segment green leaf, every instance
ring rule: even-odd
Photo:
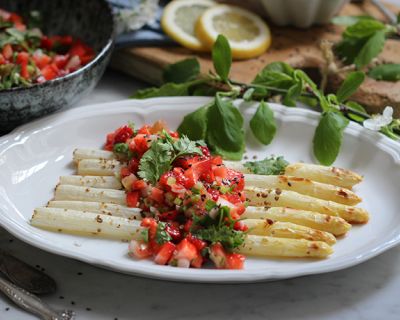
[[[250,127],[254,135],[262,144],[266,145],[270,144],[274,137],[277,129],[273,111],[270,108],[266,102],[261,101],[258,107],[256,112],[250,121]]]
[[[217,73],[223,81],[227,81],[229,74],[232,62],[231,48],[227,39],[222,35],[218,35],[213,47],[212,52],[212,56],[214,68]]]
[[[136,99],[144,99],[156,97],[171,96],[185,96],[189,95],[189,88],[197,82],[193,81],[179,84],[171,83],[167,83],[163,85],[159,88],[156,87],[139,90],[133,95],[130,97]]]
[[[220,227],[214,226],[216,225],[212,225],[203,229],[199,229],[192,232],[195,236],[205,241],[208,241],[212,243],[220,242],[224,248],[228,250],[232,250],[242,245],[245,239],[245,233],[241,231],[237,231],[229,227],[224,225]]]
[[[256,77],[252,83],[276,88],[281,89],[288,89],[294,84],[294,80],[293,75],[294,71],[292,67],[285,63],[281,62],[273,62],[265,67],[262,71],[258,73]]]
[[[385,29],[385,25],[381,22],[377,20],[371,19],[363,19],[353,25],[349,26],[344,32],[343,35],[344,38],[362,38],[369,37],[373,35],[378,31],[384,30]]]
[[[208,119],[207,137],[206,141],[210,148],[216,153],[228,159],[241,159],[244,149],[243,117],[238,109],[228,100],[224,100],[217,94],[214,104],[210,107],[207,115]]]
[[[363,82],[365,78],[365,74],[363,72],[357,71],[349,73],[343,82],[338,90],[336,95],[339,102],[342,102],[346,100],[354,94]]]
[[[374,18],[370,16],[365,15],[362,15],[358,16],[338,16],[334,17],[331,21],[333,24],[347,26],[353,25],[360,21],[365,19],[368,20],[374,20]]]
[[[339,42],[334,48],[335,53],[342,59],[343,59],[346,64],[352,64],[359,53],[365,44],[368,40],[368,38],[362,38],[360,39],[345,39]]]
[[[352,109],[353,109],[360,112],[367,113],[363,106],[353,101],[347,101],[345,105]],[[360,123],[364,121],[365,119],[364,117],[357,115],[349,111],[347,115],[349,118],[355,121]]]
[[[249,161],[245,163],[244,164],[245,167],[251,172],[255,174],[264,175],[279,175],[284,174],[286,168],[289,163],[281,156],[277,157],[273,157],[263,159],[265,160],[253,161]]]
[[[251,101],[253,94],[255,91],[255,89],[254,88],[251,88],[247,89],[243,95],[243,99],[246,101]]]
[[[399,81],[400,79],[400,64],[381,64],[369,70],[368,75],[370,77],[376,80],[391,81]]]
[[[195,141],[190,140],[186,135],[182,135],[180,139],[176,140],[173,144],[173,146],[175,154],[174,158],[172,161],[177,158],[180,157],[187,155],[192,155],[196,154],[198,155],[202,155],[202,153],[201,149],[197,147],[197,142]]]
[[[162,174],[170,169],[172,157],[173,148],[170,143],[166,143],[161,140],[155,140],[151,145],[148,151],[146,151],[140,160],[138,176],[154,185],[158,181]]]
[[[382,30],[381,31],[377,31],[374,35],[369,38],[367,42],[366,42],[357,56],[354,61],[354,64],[355,62],[357,68],[361,68],[366,65],[370,63],[372,59],[379,55],[379,54],[383,49],[386,38],[385,37],[385,32],[386,31]]]
[[[163,78],[164,82],[183,83],[195,79],[199,76],[200,72],[200,64],[196,58],[188,58],[173,64],[168,65],[165,69],[163,73]]]
[[[326,165],[331,165],[336,159],[339,153],[341,147],[343,136],[343,131],[348,126],[349,120],[345,118],[340,114],[335,112],[329,111],[323,113],[314,135],[313,144],[314,155],[321,164]]]
[[[182,122],[179,126],[177,131],[181,135],[187,135],[190,139],[195,140],[206,140],[207,124],[207,118],[208,106],[204,106],[189,114],[184,117]]]
[[[283,100],[283,104],[287,106],[292,106],[292,107],[296,106],[296,101],[300,96],[303,90],[303,86],[302,81],[299,81],[291,86],[288,90],[287,94],[285,95]]]

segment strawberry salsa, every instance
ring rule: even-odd
[[[28,86],[35,83],[42,83],[68,74],[84,66],[94,58],[94,50],[79,40],[69,35],[45,36],[37,26],[39,18],[38,12],[31,12],[31,18],[27,23],[19,15],[0,9],[0,89],[5,89],[22,86]]]
[[[200,268],[208,261],[212,261],[218,269],[242,269],[245,259],[243,255],[235,253],[235,249],[243,243],[247,228],[240,220],[240,216],[245,210],[244,178],[243,174],[225,167],[220,156],[213,156],[203,141],[192,141],[187,138],[167,129],[164,123],[160,121],[151,126],[145,125],[137,130],[131,125],[120,127],[114,132],[107,135],[105,149],[113,152],[125,164],[120,171],[120,179],[126,191],[127,206],[141,208],[143,219],[140,225],[145,228],[140,238],[130,241],[129,252],[131,256],[141,259],[152,257],[157,264],[184,267]]]

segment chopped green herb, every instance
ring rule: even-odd
[[[266,175],[279,175],[284,173],[286,167],[289,163],[281,156],[277,157],[272,157],[257,161],[249,161],[243,164],[250,171],[255,174]]]
[[[156,231],[156,242],[159,244],[164,244],[164,243],[169,241],[172,239],[168,232],[166,230],[167,224],[164,222],[158,222],[157,228]]]

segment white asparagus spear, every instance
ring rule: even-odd
[[[78,201],[101,202],[113,203],[115,204],[126,205],[126,196],[125,191],[119,190],[108,189],[94,188],[75,186],[67,185],[59,185],[56,187],[54,200],[63,200]]]
[[[83,159],[78,162],[78,168],[77,170],[79,175],[83,175],[104,176],[113,176],[116,174],[118,174],[122,165],[118,160],[110,160],[88,159]]]
[[[132,208],[121,205],[109,203],[99,202],[73,201],[64,201],[49,201],[47,207],[57,208],[70,209],[78,211],[83,211],[87,212],[98,213],[113,216],[117,216],[135,220],[142,220],[141,211],[139,208]]]
[[[280,175],[267,175],[245,174],[245,182],[247,186],[271,189],[272,188],[280,188],[280,189],[293,191],[321,199],[332,201],[348,205],[357,205],[361,200],[355,193],[347,189],[328,184],[318,182],[305,178]]]
[[[340,168],[334,167],[330,167],[318,165],[301,163],[295,163],[287,166],[285,170],[285,174],[294,176],[299,177],[307,178],[312,180],[335,185],[346,188],[351,189],[355,185],[359,183],[363,180],[363,177],[356,173],[352,171]]]
[[[331,233],[337,236],[343,235],[351,229],[351,224],[347,223],[344,219],[337,217],[310,211],[301,210],[282,207],[260,207],[248,206],[241,217],[245,219],[271,219],[275,221],[290,222],[296,224]]]
[[[325,258],[333,252],[333,248],[324,242],[318,241],[311,241],[303,239],[293,239],[277,238],[264,236],[248,235],[245,240],[244,244],[238,249],[238,252],[247,255],[265,257],[277,257],[320,258]]]
[[[334,185],[341,187],[350,189],[356,184],[362,181],[363,178],[355,172],[341,168],[324,166],[311,164],[301,163],[296,163],[290,164],[286,167],[284,174],[290,176],[305,178],[318,182]],[[227,167],[243,173],[252,173],[249,169],[244,166],[242,162],[236,161],[224,161],[224,163]]]
[[[53,231],[78,234],[87,236],[92,235],[101,237],[127,241],[140,236],[140,232],[143,230],[140,226],[140,222],[124,218],[67,209],[55,208],[36,208],[31,219],[31,224],[36,227]]]
[[[369,215],[367,211],[361,208],[349,206],[330,201],[323,200],[304,195],[291,191],[276,189],[264,189],[252,187],[245,187],[246,196],[250,205],[257,206],[285,207],[297,209],[317,212],[333,216],[339,216],[347,221],[351,223],[365,223],[369,220]]]
[[[97,159],[110,160],[115,159],[115,156],[113,152],[99,149],[79,148],[78,148],[74,150],[73,155],[73,159],[76,163],[77,162],[83,159]]]
[[[75,175],[71,176],[62,176],[61,175],[59,185],[70,185],[90,187],[96,188],[111,189],[122,189],[122,185],[120,181],[116,177],[112,176],[86,176]]]
[[[253,235],[268,236],[280,238],[304,239],[312,241],[322,241],[327,243],[331,245],[336,243],[336,238],[330,233],[318,230],[288,222],[274,221],[270,219],[245,219],[240,221],[249,228],[249,234]]]

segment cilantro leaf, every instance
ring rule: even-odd
[[[145,152],[140,161],[139,166],[139,171],[138,173],[139,177],[150,182],[151,184],[155,184],[159,179],[163,173],[169,170],[171,166],[173,148],[171,144],[160,139],[152,142],[150,148]]]
[[[183,135],[182,136],[179,140],[178,140],[174,142],[173,146],[175,153],[175,159],[186,155],[192,155],[196,154],[198,155],[202,155],[202,153],[201,149],[197,147],[198,142],[190,140],[187,136]]]
[[[286,166],[289,164],[282,156],[276,157],[272,157],[257,161],[249,161],[245,163],[244,164],[245,167],[251,172],[255,174],[266,175],[277,175],[284,174]]]

